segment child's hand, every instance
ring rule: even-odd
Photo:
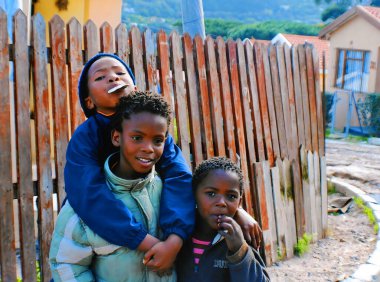
[[[156,244],[145,254],[143,263],[149,268],[154,271],[158,271],[160,273],[165,273],[171,269],[178,253],[182,246],[182,240],[179,236],[172,234],[167,239],[167,240]]]
[[[244,237],[247,243],[256,249],[260,248],[260,244],[262,239],[262,231],[259,225],[256,220],[243,209],[239,208],[236,213],[234,218],[236,221],[240,226],[243,232]]]
[[[244,238],[242,230],[239,225],[233,218],[226,216],[218,216],[218,222],[219,230],[218,232],[225,238],[228,249],[231,253],[236,253],[240,248],[244,242]]]

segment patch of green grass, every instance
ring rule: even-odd
[[[377,221],[373,212],[372,209],[367,206],[362,199],[358,197],[354,197],[354,201],[360,209],[362,209],[363,212],[367,217],[371,225],[373,225],[374,230],[375,234],[377,234],[379,230],[379,226],[377,223]]]
[[[336,188],[334,184],[332,182],[328,181],[327,184],[327,191],[329,195],[332,194],[333,194],[337,193]]]
[[[355,143],[362,142],[367,142],[369,137],[365,136],[349,135],[348,136],[348,137],[343,140],[351,142]]]
[[[312,235],[306,233],[300,238],[299,238],[295,246],[294,247],[294,251],[295,255],[300,256],[309,251],[310,247],[310,243],[312,239]]]

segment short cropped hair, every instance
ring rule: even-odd
[[[243,195],[243,187],[244,183],[243,176],[241,169],[234,163],[228,158],[224,157],[214,157],[204,161],[198,165],[193,174],[192,185],[194,193],[199,185],[206,176],[212,171],[217,170],[221,170],[228,171],[236,173],[239,179],[239,184],[240,194]]]
[[[119,102],[116,107],[116,111],[111,124],[112,128],[120,132],[122,131],[122,122],[126,119],[130,119],[131,115],[143,112],[147,112],[158,115],[165,118],[169,127],[171,120],[171,111],[170,107],[163,97],[157,94],[153,94],[148,91],[135,91],[126,96],[120,98]]]

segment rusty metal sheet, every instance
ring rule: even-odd
[[[192,40],[189,34],[185,34],[182,39],[184,59],[185,64],[184,68],[186,76],[186,88],[188,101],[189,111],[190,124],[191,130],[190,129],[191,137],[192,153],[194,162],[194,166],[198,166],[203,159],[201,136],[201,120],[199,99],[197,89],[198,82],[195,70],[195,66],[193,52],[194,48]]]
[[[66,87],[67,83],[66,76],[65,36],[64,29],[65,26],[63,20],[55,15],[49,23],[49,28],[51,52],[51,63],[52,99],[54,126],[54,138],[55,142],[54,146],[55,164],[55,174],[57,186],[58,202],[59,210],[66,196],[64,178],[64,169],[66,161],[66,150],[69,138],[69,127],[67,97],[67,91]]]
[[[32,25],[32,35],[33,57],[32,65],[34,74],[33,78],[35,109],[36,139],[37,155],[38,199],[38,211],[40,230],[39,237],[41,258],[40,262],[41,272],[41,279],[46,280],[51,279],[51,275],[48,258],[52,233],[54,228],[53,211],[53,198],[52,200],[53,188],[51,161],[50,127],[49,104],[48,81],[47,70],[47,57],[45,24],[44,19],[38,14],[33,18]]]
[[[210,109],[210,103],[208,91],[208,85],[206,69],[205,47],[203,43],[203,39],[199,36],[194,37],[194,50],[196,58],[196,69],[198,77],[199,85],[199,92],[200,97],[202,124],[202,145],[207,159],[214,156],[214,151],[212,131],[212,125]]]

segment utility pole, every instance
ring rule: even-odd
[[[198,34],[205,40],[205,28],[204,21],[203,4],[202,0],[181,0],[182,14],[182,19],[183,33],[187,32],[193,38]]]

